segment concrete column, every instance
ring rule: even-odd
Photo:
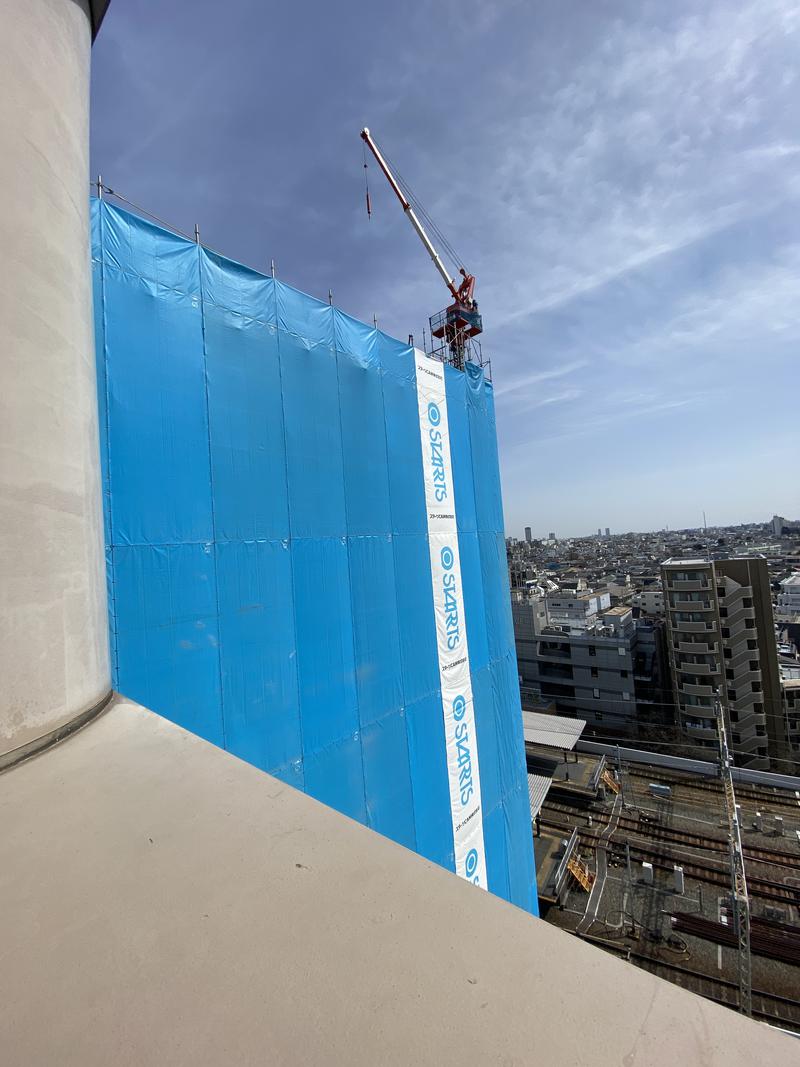
[[[110,688],[91,293],[88,205],[88,147],[91,28],[87,0],[0,0],[0,756],[49,734],[103,700]]]

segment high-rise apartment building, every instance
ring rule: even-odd
[[[764,557],[714,560],[669,559],[661,566],[666,605],[670,661],[676,702],[676,721],[686,739],[696,746],[717,751],[715,705],[718,697],[729,718],[729,734],[737,763],[753,768],[787,770],[783,760],[790,756],[781,706],[781,695],[768,570]]]
[[[532,541],[532,531],[530,527],[525,527],[524,533],[525,535],[525,540],[529,545]]]

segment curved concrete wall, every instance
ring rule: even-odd
[[[110,689],[89,257],[88,184],[88,144],[91,29],[86,0],[0,0],[0,421],[0,755],[50,732],[101,700]]]

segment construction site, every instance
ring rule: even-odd
[[[735,782],[735,823],[732,833],[724,778],[679,767],[686,762],[640,751],[634,761],[612,748],[603,754],[578,750],[588,746],[578,740],[581,721],[567,720],[573,728],[572,734],[544,737],[534,722],[525,726],[530,781],[547,781],[532,798],[540,913],[548,922],[635,965],[716,1002],[800,1035],[800,796],[789,779],[784,785]],[[746,881],[738,874],[740,857]]]
[[[89,170],[89,82],[92,52],[109,0],[0,0],[0,231],[5,260],[0,319],[0,595],[0,984],[2,1064],[78,1067],[216,1067],[220,1064],[569,1064],[574,1067],[787,1063],[800,1046],[774,1027],[800,1032],[793,987],[798,955],[797,796],[741,793],[720,725],[720,779],[699,785],[579,747],[583,722],[522,713],[509,591],[494,397],[474,279],[365,128],[361,137],[445,285],[421,346],[354,317],[334,304],[232,258],[133,203]]]

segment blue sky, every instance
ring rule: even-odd
[[[323,299],[331,287],[340,307],[405,339],[446,303],[446,291],[378,172],[371,168],[372,222],[365,215],[360,127],[367,123],[476,276],[495,383],[507,533],[519,535],[528,523],[537,535],[700,525],[704,508],[710,525],[800,514],[800,9],[795,0],[656,3],[638,0],[483,2],[447,0],[399,5],[266,4],[259,0],[113,0],[94,50],[92,117],[93,174],[189,233],[198,222],[204,243],[261,270],[274,258],[281,278]]]

